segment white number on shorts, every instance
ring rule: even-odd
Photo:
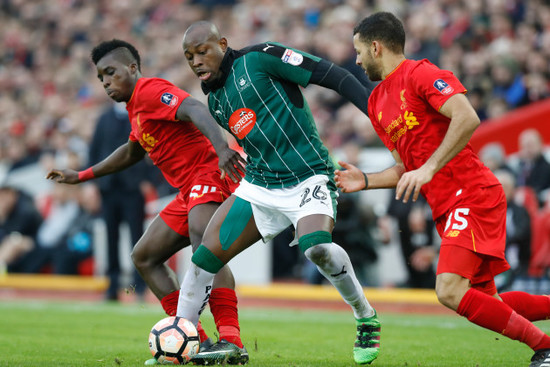
[[[454,223],[452,223],[452,225],[451,229],[456,230],[461,230],[465,229],[468,225],[467,219],[463,217],[468,215],[470,210],[469,208],[458,208],[453,212],[449,215],[444,232],[446,232],[454,218]]]

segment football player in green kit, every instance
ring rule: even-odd
[[[376,312],[367,300],[356,277],[348,255],[340,246],[332,242],[332,231],[336,214],[337,189],[333,177],[334,169],[327,149],[322,143],[309,107],[300,90],[309,84],[317,84],[334,90],[353,103],[366,114],[369,92],[350,72],[318,57],[273,42],[269,42],[233,51],[213,23],[202,21],[191,25],[184,35],[183,48],[188,64],[201,81],[202,90],[207,94],[210,112],[221,126],[232,134],[247,154],[246,174],[239,187],[220,207],[211,220],[204,235],[202,244],[193,255],[191,266],[181,285],[177,315],[188,319],[196,324],[208,297],[214,275],[236,255],[261,239],[266,242],[291,225],[295,227],[298,246],[320,271],[338,290],[345,301],[351,306],[356,320],[357,336],[354,347],[354,358],[357,363],[370,363],[378,357],[380,342],[380,325]],[[204,359],[237,360],[242,348],[226,342],[208,350]],[[200,361],[200,353],[193,360]]]

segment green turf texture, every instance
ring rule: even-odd
[[[0,301],[0,366],[73,366],[77,367],[128,366],[142,366],[144,361],[151,357],[148,347],[148,334],[151,327],[164,316],[159,305],[51,302],[49,301]],[[382,323],[381,352],[379,358],[370,366],[389,367],[415,366],[454,367],[528,366],[532,352],[528,347],[471,324],[461,317],[449,315],[392,314],[381,312],[379,316]],[[327,311],[242,308],[240,312],[242,336],[250,355],[249,367],[311,367],[333,367],[358,366],[353,362],[352,351],[355,334],[355,323],[350,312],[331,312]],[[207,309],[202,319],[207,332],[215,336],[211,314]],[[548,333],[550,329],[550,322],[538,322],[538,326]]]

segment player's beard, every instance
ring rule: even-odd
[[[366,64],[365,71],[367,75],[371,81],[378,81],[382,80],[382,68],[373,62]]]

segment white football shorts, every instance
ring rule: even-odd
[[[296,228],[298,221],[304,217],[315,214],[323,214],[335,219],[336,215],[336,201],[338,194],[337,189],[332,189],[327,186],[329,179],[326,175],[315,175],[292,187],[269,189],[255,185],[243,180],[233,194],[251,203],[252,209],[257,228],[266,243],[292,224]],[[289,245],[298,244],[296,240]]]

